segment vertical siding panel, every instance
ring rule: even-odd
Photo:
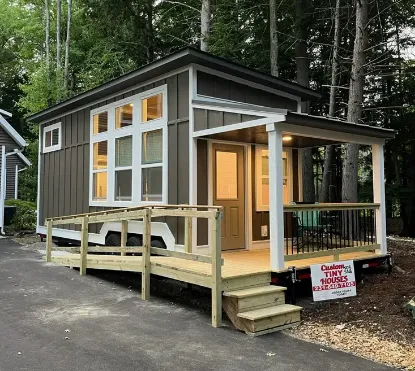
[[[178,115],[178,119],[188,118],[189,116],[189,75],[188,70],[184,72],[179,74],[178,77],[178,95],[177,93],[178,101],[178,109],[177,107]]]
[[[70,214],[76,214],[77,208],[76,210],[77,202],[77,183],[78,173],[77,168],[78,170],[77,155],[77,147],[71,147],[70,150],[71,173],[70,183],[71,185],[70,209]]]
[[[197,203],[200,205],[208,205],[208,156],[207,141],[203,140],[197,140],[197,154],[198,152],[197,161]],[[197,226],[197,245],[208,245],[208,219],[198,219]]]
[[[189,122],[183,122],[178,124],[178,163],[179,167],[177,171],[178,204],[189,204]],[[178,223],[178,236],[177,238],[180,244],[184,244],[184,218],[179,218]]]
[[[54,165],[54,173],[53,180],[54,184],[53,191],[54,196],[53,201],[54,199],[53,212],[53,216],[58,216],[59,214],[59,188],[60,184],[59,183],[60,175],[60,170],[64,171],[64,169],[60,169],[59,157],[61,152],[62,151],[55,151],[54,153],[53,151]]]
[[[174,75],[174,76],[168,78],[167,81],[168,86],[167,88],[168,94],[167,92],[168,98],[168,121],[172,121],[177,119],[178,117],[178,110],[177,112],[178,104],[177,105],[178,97],[177,76],[178,75]]]
[[[60,151],[59,152],[59,163],[61,171],[61,173],[59,177],[59,195],[58,199],[59,207],[59,216],[63,216],[66,212],[65,207],[65,202],[66,172],[65,151],[66,150],[62,150]]]
[[[45,156],[41,153],[40,160],[38,166],[40,166],[40,178],[38,183],[40,200],[39,201],[39,211],[38,209],[39,217],[39,225],[43,226],[44,224],[44,219],[46,203],[45,190]]]
[[[178,181],[178,132],[177,123],[168,126],[168,185],[169,183],[168,192],[168,204],[178,204],[178,190],[179,186]],[[166,222],[167,222],[174,236],[177,236],[177,218],[171,217],[173,218],[166,218]],[[178,243],[177,239],[175,243]]]
[[[65,186],[64,211],[65,209],[64,214],[66,215],[70,215],[71,193],[71,180],[70,182],[71,174],[71,165],[70,148],[65,148],[64,152],[65,154],[65,171],[64,175],[65,179]]]

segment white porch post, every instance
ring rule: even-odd
[[[380,204],[379,210],[376,210],[376,236],[377,242],[380,246],[380,250],[381,254],[387,254],[386,235],[386,218],[385,195],[384,163],[384,148],[383,144],[372,144],[372,155],[373,177],[373,188],[374,202]]]
[[[271,269],[276,270],[284,269],[284,220],[283,197],[283,161],[282,130],[277,124],[267,125],[268,136],[269,156],[269,193],[270,205],[269,209],[270,227],[270,261]]]
[[[0,186],[0,230],[3,235],[4,229],[4,209],[6,189],[6,147],[3,145],[1,149],[1,157]]]

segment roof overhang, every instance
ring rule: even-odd
[[[17,155],[26,166],[28,167],[32,165],[31,161],[22,153],[20,152],[21,151],[17,152]]]
[[[158,77],[181,68],[192,65],[198,65],[210,68],[231,75],[271,88],[283,91],[302,98],[304,100],[316,100],[321,98],[321,94],[311,89],[283,79],[234,63],[222,58],[188,47],[162,58],[120,77],[94,88],[28,117],[28,120],[34,122],[43,122],[85,105],[91,104],[115,93],[127,90],[141,83]]]
[[[11,126],[3,116],[1,112],[0,115],[0,125],[13,139],[20,147],[25,147],[28,145],[27,143],[21,135]]]

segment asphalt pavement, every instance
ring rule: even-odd
[[[281,333],[275,333],[253,338],[228,326],[218,329],[210,327],[210,314],[193,305],[181,305],[178,301],[155,294],[147,301],[140,300],[139,276],[130,275],[130,280],[137,276],[137,285],[121,283],[115,279],[114,272],[107,277],[98,272],[81,277],[77,270],[45,263],[40,253],[26,249],[8,239],[0,239],[0,371],[26,370],[30,371],[79,370],[103,371],[172,370],[239,370],[312,371],[393,370],[388,367],[341,352],[298,340]]]

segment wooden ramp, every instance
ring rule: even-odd
[[[223,299],[222,304],[224,310],[236,328],[250,334],[258,335],[266,332],[277,331],[297,324],[300,320],[300,312],[302,308],[285,304],[285,292],[286,288],[270,285],[271,279],[271,270],[259,269],[252,266],[243,268],[239,265],[225,260],[223,267],[222,280]],[[209,270],[209,265],[201,262],[184,260],[179,258],[160,256],[153,256],[151,260],[150,269],[151,274],[157,275],[180,281],[197,285],[204,287],[211,288],[211,274]],[[142,256],[130,256],[91,254],[86,255],[86,268],[91,269],[99,269],[138,272],[142,272]],[[52,262],[63,266],[80,267],[80,254],[72,253],[61,255],[52,254]]]

